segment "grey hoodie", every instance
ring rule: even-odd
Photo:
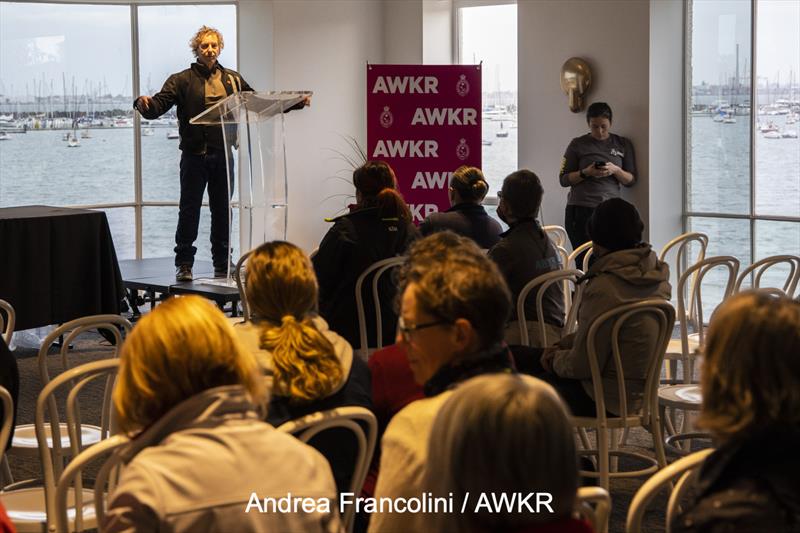
[[[580,379],[585,391],[594,398],[587,348],[587,334],[594,319],[603,313],[623,304],[632,303],[651,298],[670,300],[669,265],[659,260],[648,244],[644,244],[639,247],[610,253],[599,258],[588,271],[578,313],[578,327],[575,333],[561,340],[553,361],[554,372],[561,377]],[[637,410],[641,405],[649,357],[656,339],[658,326],[651,317],[640,316],[627,322],[620,334],[620,348],[628,398],[628,410]],[[603,387],[607,410],[619,414],[619,401],[615,367],[611,355],[611,328],[609,323],[597,331],[598,362],[603,378]]]

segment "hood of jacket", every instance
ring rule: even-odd
[[[659,259],[649,244],[643,244],[636,248],[627,249],[609,253],[597,259],[589,269],[585,277],[588,280],[603,275],[611,275],[630,285],[643,288],[652,287],[657,287],[654,295],[669,300],[671,296],[671,288],[669,284],[669,265]]]
[[[260,347],[261,332],[264,327],[270,327],[268,322],[257,320],[252,320],[247,322],[239,321],[234,323],[234,329],[237,333],[239,339],[255,356],[267,375],[273,376],[274,371],[272,353]],[[335,355],[339,361],[342,369],[342,379],[330,393],[329,396],[338,393],[345,384],[350,374],[353,362],[353,350],[348,341],[329,328],[328,324],[322,317],[315,315],[312,320],[313,324],[333,346]]]
[[[159,444],[170,435],[179,431],[194,428],[212,428],[227,420],[262,420],[265,406],[256,406],[242,385],[227,385],[206,390],[187,399],[177,405],[131,440],[119,453],[126,464],[145,448]]]

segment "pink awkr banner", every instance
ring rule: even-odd
[[[367,153],[369,160],[384,160],[394,169],[404,198],[411,208],[414,221],[418,223],[432,212],[443,211],[449,208],[447,191],[451,174],[462,165],[481,167],[481,65],[367,65]]]

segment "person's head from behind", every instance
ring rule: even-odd
[[[503,278],[496,266],[471,239],[447,231],[436,233],[416,242],[409,251],[409,259],[401,274],[402,281],[400,322],[397,342],[404,346],[416,382],[424,385],[441,367],[496,345],[503,340],[504,326],[510,311],[510,294]]]
[[[598,205],[587,223],[587,232],[593,243],[593,254],[599,257],[608,253],[637,247],[642,241],[644,225],[636,207],[621,198],[612,198]]]
[[[262,348],[271,352],[274,371],[274,393],[300,401],[307,401],[327,396],[342,379],[342,369],[331,343],[312,323],[317,309],[318,283],[311,262],[304,252],[290,242],[274,241],[263,244],[254,250],[248,258],[246,272],[246,297],[254,319],[262,328],[260,343]]]
[[[701,380],[703,403],[698,424],[722,442],[755,433],[762,429],[776,426],[795,427],[800,423],[800,316],[800,303],[785,297],[776,297],[765,292],[749,291],[734,296],[723,303],[714,314],[707,336]]]
[[[151,425],[175,406],[193,396],[213,388],[231,385],[241,385],[247,390],[254,403],[259,404],[265,400],[264,384],[255,357],[240,345],[230,324],[220,310],[211,302],[199,296],[183,296],[168,299],[140,319],[122,347],[119,374],[113,397],[121,429],[130,434]]]
[[[397,180],[393,169],[386,163],[382,161],[368,161],[353,171],[353,182],[356,189],[356,203],[361,208],[378,207],[383,218],[395,218],[410,221],[411,217],[410,211],[403,198],[397,189]]]
[[[436,515],[433,530],[474,532],[509,531],[570,517],[578,485],[577,461],[572,429],[567,410],[552,387],[538,379],[525,375],[493,374],[474,378],[459,386],[438,412],[428,443],[428,457],[423,490],[432,492],[434,497],[452,494],[455,502],[461,502],[467,492],[473,495],[484,493],[505,494],[551,493],[550,509],[542,505],[537,514],[508,512],[493,513],[485,511]],[[535,508],[536,499],[532,497],[531,504]]]
[[[193,54],[198,60],[210,68],[217,59],[224,47],[224,40],[222,35],[217,29],[203,25],[190,40],[189,44]]]
[[[509,174],[504,180],[499,196],[500,200],[497,210],[498,215],[505,222],[509,224],[524,218],[535,218],[539,212],[544,192],[541,182],[535,173],[526,169],[522,169]]]
[[[449,200],[451,205],[466,203],[480,204],[488,192],[489,187],[481,170],[475,167],[460,166],[453,174],[450,180],[448,194]]]
[[[604,102],[596,102],[587,107],[586,117],[587,123],[590,128],[590,133],[592,137],[598,140],[604,140],[609,137],[613,114],[609,105]]]

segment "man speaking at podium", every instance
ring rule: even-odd
[[[180,163],[180,203],[174,250],[177,281],[191,281],[194,258],[196,249],[193,245],[197,237],[203,194],[207,183],[211,220],[211,248],[215,277],[225,277],[228,269],[229,225],[228,214],[230,195],[233,191],[233,172],[226,183],[226,163],[224,142],[221,126],[190,125],[189,120],[226,97],[236,92],[253,90],[240,74],[219,64],[217,59],[224,46],[223,35],[214,28],[202,26],[189,42],[197,61],[187,69],[171,75],[158,93],[153,96],[138,96],[133,105],[145,119],[156,119],[176,104],[179,124],[181,158]]]

